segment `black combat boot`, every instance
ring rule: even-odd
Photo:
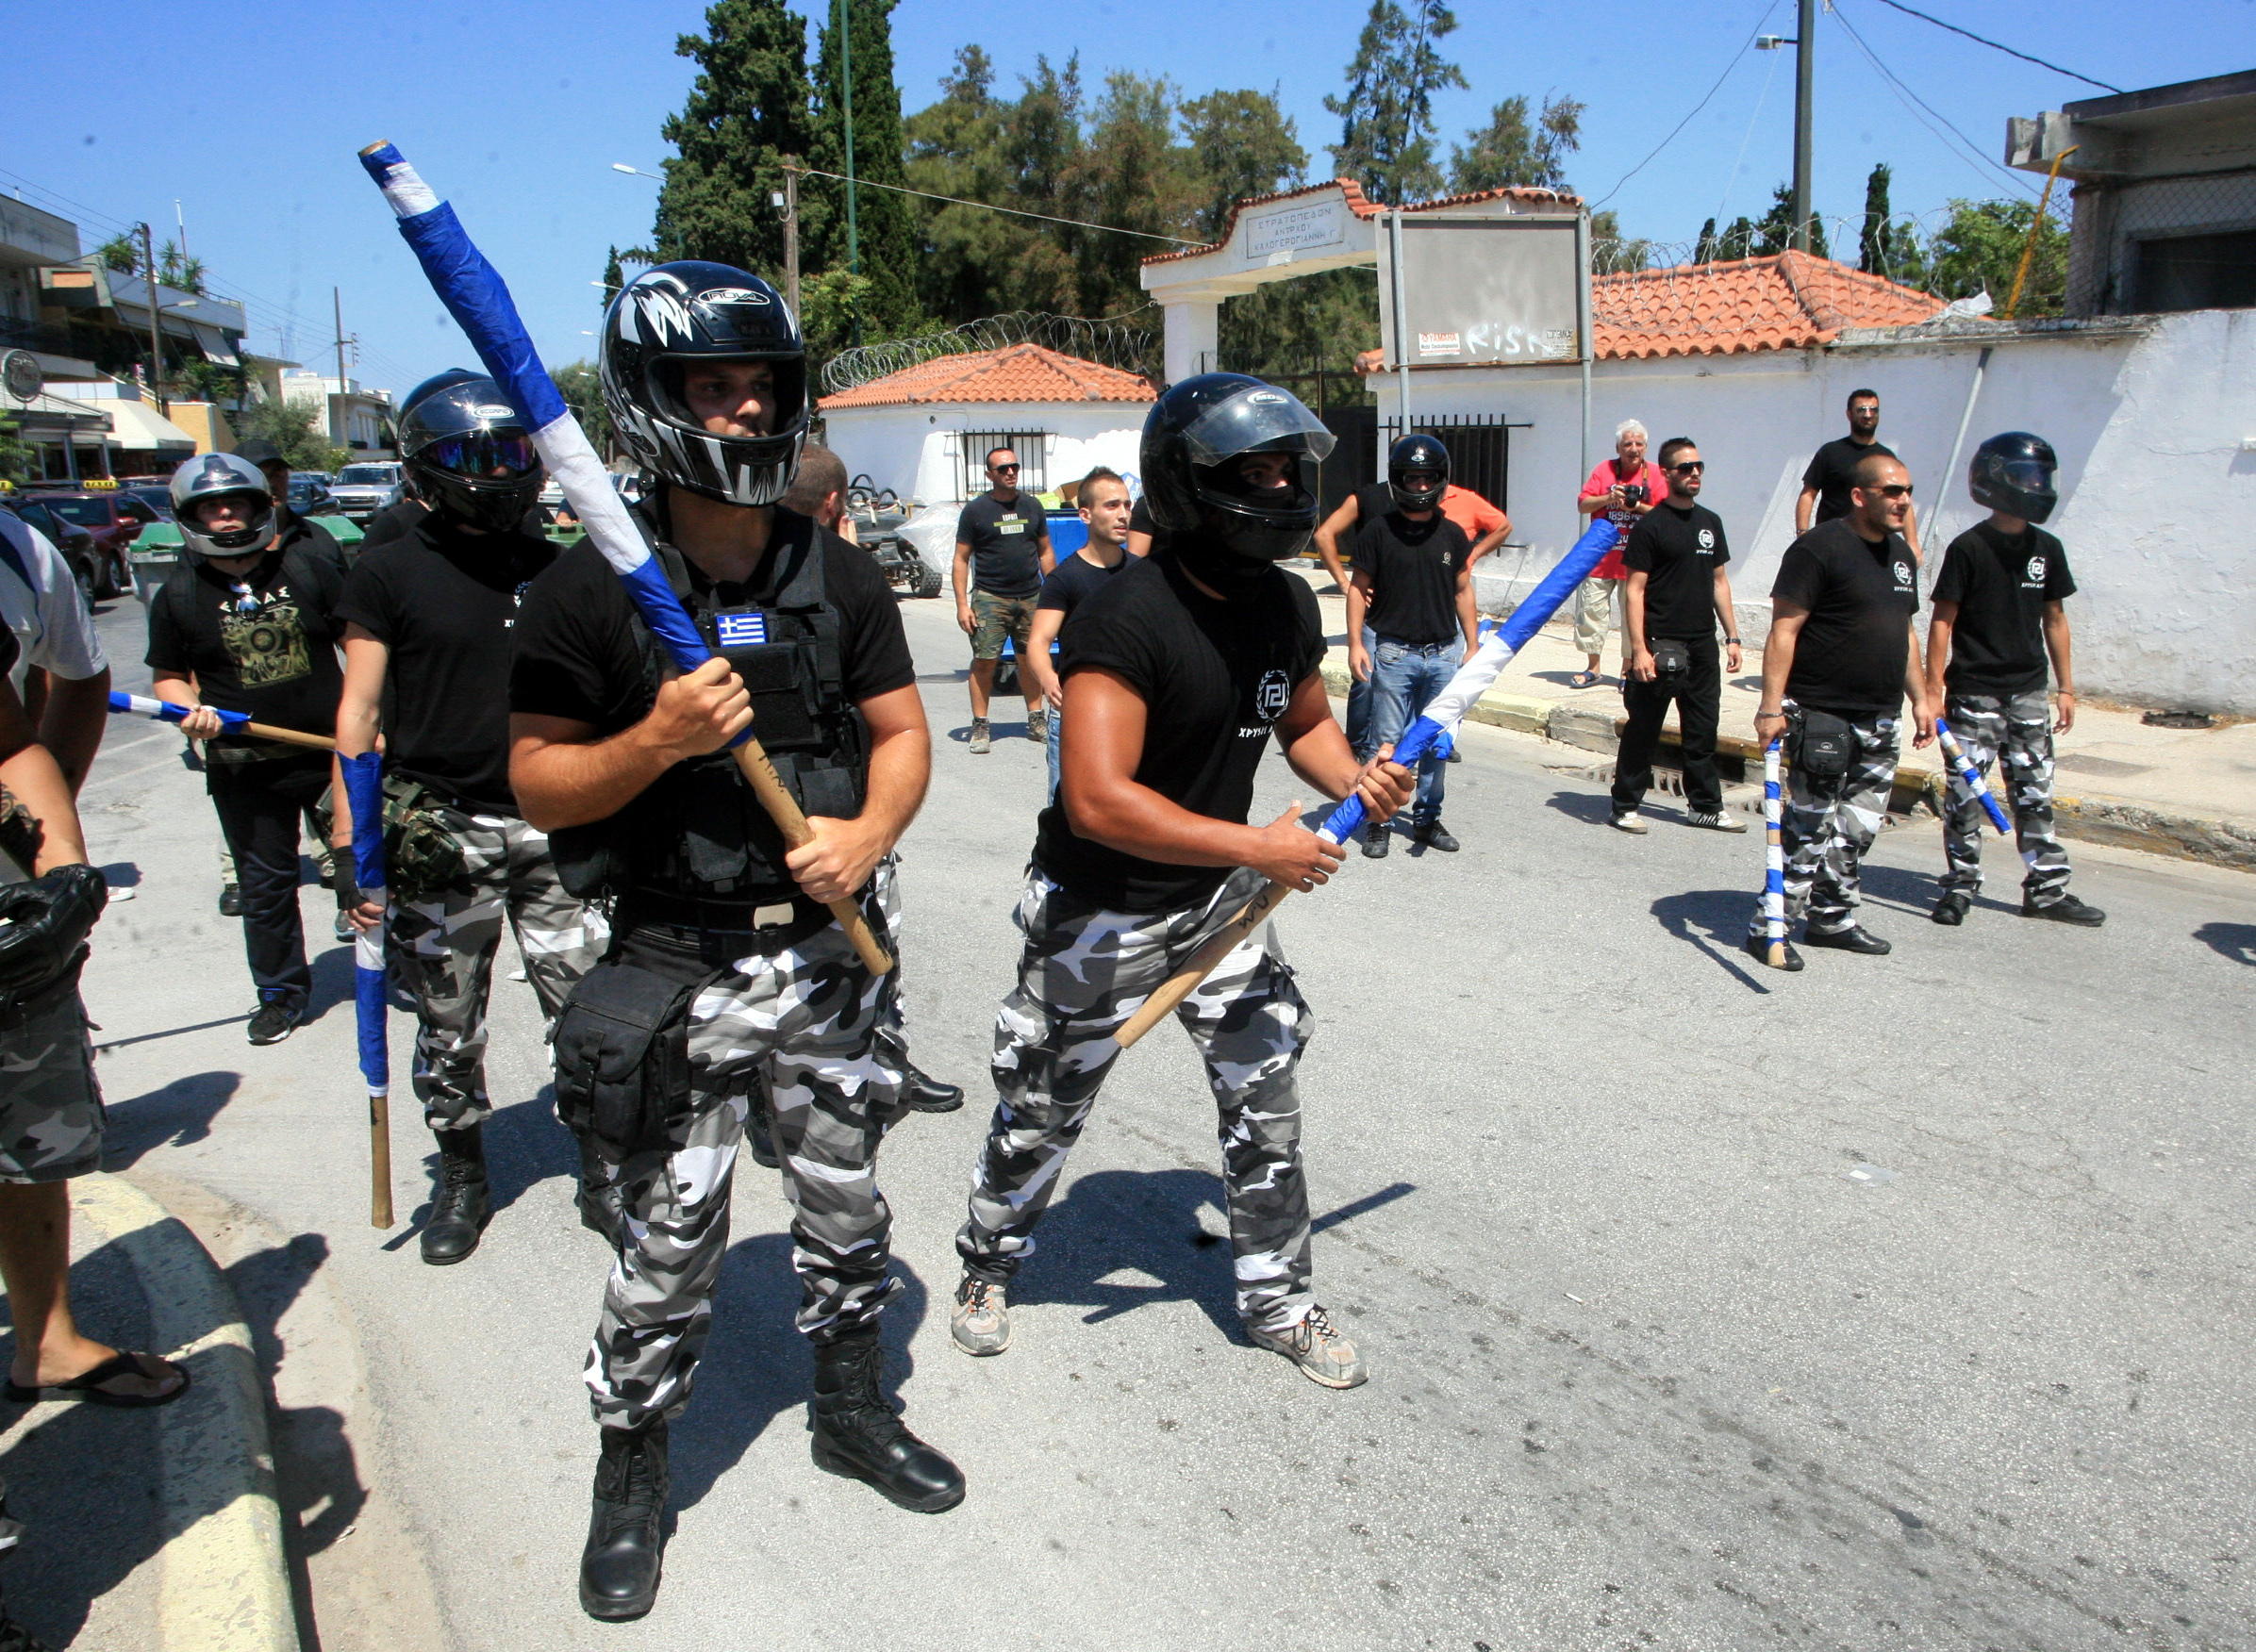
[[[583,1227],[605,1239],[616,1249],[620,1247],[623,1231],[622,1219],[622,1193],[617,1180],[618,1169],[604,1161],[590,1133],[583,1132],[579,1135],[580,1175],[575,1200]]]
[[[868,1483],[896,1504],[913,1512],[935,1513],[955,1507],[965,1495],[963,1475],[949,1459],[915,1437],[902,1423],[881,1392],[883,1355],[875,1329],[852,1333],[835,1343],[815,1345],[815,1395],[812,1411],[812,1459],[823,1470]]]
[[[591,1519],[580,1569],[579,1598],[585,1611],[601,1621],[622,1621],[642,1617],[653,1606],[660,1583],[663,1543],[662,1522],[668,1491],[667,1426],[662,1418],[637,1429],[601,1429],[603,1446],[594,1479]]]
[[[955,1111],[963,1105],[965,1093],[962,1087],[943,1082],[923,1072],[912,1063],[904,1062],[906,1105],[916,1111],[937,1114]]]
[[[431,1214],[421,1235],[421,1251],[423,1262],[437,1266],[457,1263],[473,1253],[491,1214],[480,1124],[462,1129],[433,1132],[441,1155]]]

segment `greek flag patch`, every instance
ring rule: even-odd
[[[757,612],[745,613],[723,613],[716,617],[718,645],[724,650],[762,645],[768,641],[764,614]]]

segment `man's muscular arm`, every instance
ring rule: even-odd
[[[672,677],[660,686],[652,710],[641,720],[613,735],[599,737],[593,726],[572,719],[521,713],[511,716],[511,785],[527,822],[544,833],[603,819],[617,813],[677,762],[722,749],[752,719],[748,692],[725,661],[716,655],[689,674]]]

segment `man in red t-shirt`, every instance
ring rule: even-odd
[[[1634,523],[1667,494],[1667,480],[1658,467],[1645,460],[1649,433],[1639,421],[1629,419],[1617,427],[1617,455],[1597,465],[1582,487],[1577,508],[1585,517],[1606,516],[1619,531],[1620,539],[1577,589],[1575,601],[1576,645],[1586,654],[1586,669],[1570,678],[1571,686],[1580,689],[1599,684],[1602,645],[1607,635],[1618,622],[1621,585],[1626,575],[1621,548]]]

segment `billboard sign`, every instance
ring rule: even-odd
[[[1584,357],[1587,295],[1575,214],[1540,214],[1474,217],[1407,213],[1400,215],[1401,266],[1397,272],[1392,225],[1377,236],[1383,343],[1387,370],[1449,366],[1513,366],[1578,361]]]

